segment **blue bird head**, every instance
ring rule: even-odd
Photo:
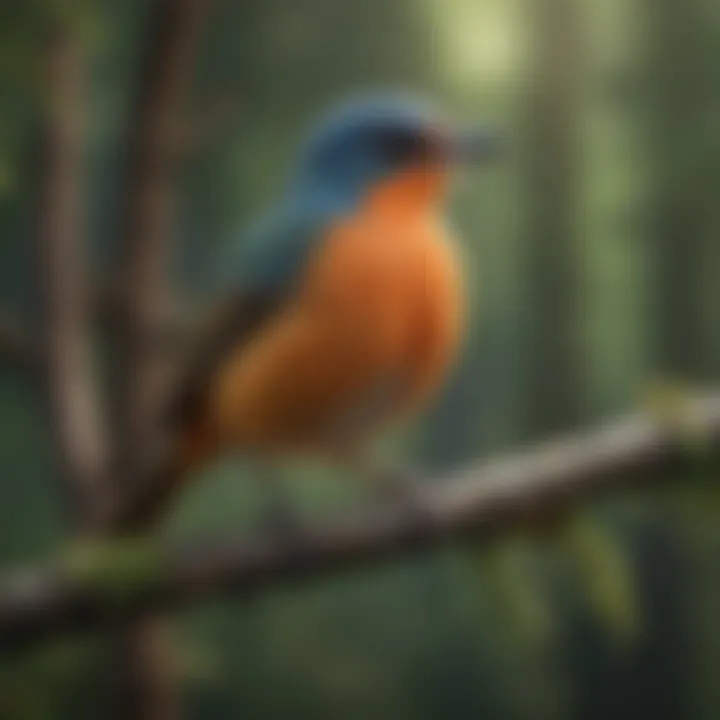
[[[306,260],[320,230],[336,217],[350,210],[379,184],[415,166],[437,166],[443,169],[461,161],[481,160],[494,156],[499,148],[498,138],[488,130],[465,132],[456,128],[429,104],[397,94],[363,96],[340,106],[322,118],[302,149],[296,168],[284,195],[246,236],[242,265],[251,276],[253,284],[268,288],[282,288],[291,284]],[[236,276],[235,263],[229,262],[226,270]],[[409,177],[424,175],[409,173]]]
[[[355,199],[379,182],[413,165],[429,164],[448,165],[462,161],[479,161],[494,156],[499,146],[497,137],[488,130],[464,131],[454,127],[446,118],[428,103],[391,93],[355,99],[330,112],[319,124],[302,151],[294,181],[295,189],[298,185],[342,195],[348,200]]]

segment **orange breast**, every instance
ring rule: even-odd
[[[347,430],[361,435],[427,397],[441,381],[457,346],[461,315],[460,278],[452,244],[441,226],[432,216],[419,215],[411,220],[401,215],[371,212],[333,227],[312,261],[296,299],[247,347],[239,348],[220,374],[214,392],[214,408],[223,442],[244,448],[284,449],[315,448],[331,442]]]

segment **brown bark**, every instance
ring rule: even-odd
[[[156,0],[151,14],[145,57],[140,65],[142,74],[131,121],[119,282],[121,293],[118,318],[117,351],[120,357],[118,381],[115,472],[117,484],[123,492],[134,492],[162,438],[159,420],[163,373],[163,358],[151,336],[169,304],[170,247],[179,161],[183,143],[182,111],[193,75],[195,53],[207,0]],[[135,626],[130,626],[117,647],[119,685],[128,704],[124,709],[127,717],[149,720],[179,718],[181,713],[176,684],[166,660],[169,653],[164,628],[154,626],[152,617],[146,616]]]
[[[178,689],[178,660],[173,651],[172,627],[166,619],[152,615],[141,617],[134,622],[131,631],[122,632],[118,639],[118,651],[116,656],[120,666],[113,668],[115,684],[113,715],[118,720],[173,720],[183,717],[182,699]]]
[[[156,343],[149,342],[152,333],[166,313],[169,302],[170,241],[172,232],[178,165],[183,149],[183,109],[192,76],[194,53],[207,0],[157,0],[151,16],[145,59],[141,64],[142,75],[131,123],[121,254],[120,286],[122,295],[118,315],[118,349],[121,356],[118,383],[118,435],[119,451],[116,465],[119,477],[126,483],[137,482],[158,441],[158,418],[162,369]]]
[[[45,61],[45,74],[47,89],[47,108],[44,139],[44,173],[42,185],[36,250],[39,294],[42,311],[41,364],[46,383],[51,415],[51,423],[70,510],[78,526],[87,528],[93,526],[110,505],[111,499],[106,479],[107,457],[99,407],[86,302],[87,282],[85,267],[86,252],[81,204],[84,136],[85,86],[83,48],[69,27],[53,27],[48,43]]]
[[[637,484],[682,471],[689,452],[682,437],[703,438],[716,456],[720,446],[720,392],[692,400],[671,426],[638,413],[587,433],[561,438],[519,454],[486,462],[431,485],[424,512],[382,508],[359,517],[345,517],[330,525],[308,530],[291,538],[233,538],[164,549],[147,545],[148,564],[137,577],[124,579],[121,594],[97,581],[98,572],[72,573],[56,568],[40,568],[9,576],[0,587],[0,643],[10,648],[58,633],[89,630],[145,617],[149,611],[169,608],[222,592],[232,592],[237,598],[248,597],[280,583],[299,582],[419,552],[449,537],[491,538],[521,527],[548,528],[587,496],[629,483]],[[99,575],[107,579],[107,567]]]

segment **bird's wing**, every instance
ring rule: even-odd
[[[168,413],[172,425],[183,425],[201,411],[207,388],[222,361],[235,346],[246,342],[272,318],[285,301],[280,295],[243,287],[216,301],[199,324],[199,328],[194,334],[190,348],[175,370],[175,380]]]
[[[217,301],[199,324],[199,329],[175,376],[171,403],[168,409],[171,426],[182,426],[202,413],[208,387],[223,361],[232,349],[247,342],[266,325],[293,296],[313,249],[321,237],[325,219],[325,215],[307,207],[296,209],[290,208],[276,215],[272,221],[262,224],[249,238],[240,254],[239,264],[232,262],[229,267],[240,279],[235,279],[233,289]]]

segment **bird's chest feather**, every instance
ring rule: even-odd
[[[379,422],[396,415],[427,396],[440,383],[457,344],[461,317],[461,293],[459,271],[452,245],[438,224],[429,221],[403,222],[362,218],[342,223],[327,234],[309,264],[295,299],[277,319],[247,347],[238,349],[217,380],[213,410],[226,441],[243,446],[283,447],[342,441],[368,432]]]
[[[461,281],[454,243],[440,223],[433,218],[405,218],[401,216],[356,218],[334,228],[312,264],[302,293],[302,303],[327,333],[330,342],[337,350],[369,368],[377,364],[379,369],[411,373],[413,369],[422,367],[443,348],[454,346],[459,330],[462,300]]]

